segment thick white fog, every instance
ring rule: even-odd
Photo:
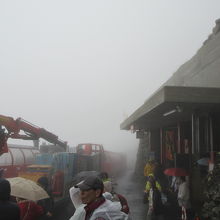
[[[215,20],[219,18],[220,1],[216,0],[208,1],[192,0],[158,0],[154,1],[146,0],[84,0],[77,1],[69,0],[40,0],[36,1],[24,0],[0,0],[0,40],[1,114],[14,117],[21,117],[56,134],[63,140],[68,141],[69,145],[73,146],[81,142],[93,142],[103,144],[106,149],[114,151],[123,151],[131,154],[134,161],[138,142],[134,135],[127,131],[121,131],[119,126],[121,122],[141,105],[154,91],[174,73],[178,67],[193,56],[211,32],[215,24]]]

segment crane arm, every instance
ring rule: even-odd
[[[60,145],[62,147],[66,150],[67,146],[67,142],[65,142],[61,140],[57,136],[43,128],[41,128],[28,122],[21,118],[18,118],[15,120],[11,117],[0,115],[0,155],[2,154],[1,152],[7,152],[7,139],[10,138],[18,139],[31,140],[37,140],[40,138],[47,140],[47,141],[56,145]],[[1,126],[3,126],[7,129],[8,133],[5,132],[5,129],[1,128]],[[20,134],[20,131],[24,131],[25,134]]]

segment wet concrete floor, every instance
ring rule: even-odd
[[[130,170],[123,176],[117,180],[117,184],[116,191],[126,197],[127,200],[129,205],[130,210],[130,214],[132,218],[132,220],[146,220],[147,218],[147,205],[142,203],[143,199],[143,192],[144,188],[143,184],[140,183],[138,179],[135,179],[134,175],[133,177],[133,172],[134,171]]]

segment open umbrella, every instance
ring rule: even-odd
[[[10,182],[11,188],[11,195],[17,197],[34,201],[37,201],[42,199],[49,198],[49,197],[46,191],[36,183],[33,181],[20,177],[13,177],[15,178],[10,178],[6,179]]]
[[[188,176],[189,175],[187,171],[185,169],[181,168],[169,168],[165,170],[164,173],[165,174],[169,176]]]

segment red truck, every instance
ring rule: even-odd
[[[125,154],[116,152],[106,151],[103,146],[103,145],[99,144],[89,143],[82,143],[77,145],[76,150],[78,154],[82,156],[83,157],[79,160],[78,167],[78,172],[85,170],[94,170],[102,172],[106,172],[111,176],[117,176],[121,174],[126,168],[126,158]],[[87,164],[82,161],[88,161],[88,163]],[[83,166],[88,166],[86,167],[81,167]],[[90,158],[89,160],[87,159]]]

